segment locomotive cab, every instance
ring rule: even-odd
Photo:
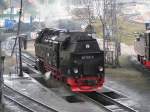
[[[134,46],[135,50],[137,54],[137,60],[147,68],[149,68],[150,70],[150,30],[147,30],[144,34],[140,34],[138,38],[136,40]]]

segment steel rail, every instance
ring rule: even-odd
[[[37,112],[33,110],[24,105],[20,103],[14,99],[9,97],[9,96],[4,94],[3,96],[5,96],[3,97],[15,103],[23,108],[24,108],[30,112]]]
[[[115,112],[115,110],[111,110],[111,109],[107,107],[109,106],[106,106],[102,104],[101,104],[99,100],[102,99],[105,101],[106,101],[116,106],[121,107],[117,109],[116,110],[116,111],[121,110],[124,112],[124,111],[127,112],[138,112],[138,111],[131,108],[127,106],[122,104],[123,103],[120,103],[113,99],[101,93],[95,92],[91,93],[85,93],[84,95],[90,99],[91,100],[98,104],[99,104],[105,108],[107,110],[111,112]]]
[[[4,85],[4,88],[7,88],[14,92],[15,93],[16,93],[24,97],[25,98],[26,98],[31,101],[32,101],[37,104],[43,106],[45,108],[46,108],[52,112],[60,112],[58,111],[57,110],[52,108],[53,107],[50,107],[47,105],[36,100],[32,98],[21,93],[16,90],[13,89],[6,85]],[[6,94],[5,96],[7,97]],[[35,110],[34,112],[36,112]],[[5,90],[6,89],[4,89],[4,90]],[[30,101],[30,103],[31,103],[31,102]],[[31,108],[31,110],[32,110],[32,109]]]
[[[112,103],[113,103],[119,106],[120,107],[121,107],[127,111],[132,112],[137,112],[137,110],[135,110],[128,106],[124,105],[121,103],[120,103],[113,99],[103,94],[96,93],[98,94],[102,97],[111,102]]]
[[[35,73],[40,74],[40,72],[39,71],[35,69],[35,61],[32,61],[34,60],[24,55],[22,55],[23,61],[27,66],[28,68],[29,69]],[[30,62],[31,59],[32,62]],[[33,58],[33,57],[32,56],[32,58]]]

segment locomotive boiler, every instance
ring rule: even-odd
[[[35,53],[36,57],[37,67],[41,72],[46,73],[44,72],[49,72],[51,76],[52,77],[56,79],[56,81],[61,81],[65,83],[70,86],[71,90],[75,92],[90,92],[95,91],[102,88],[104,81],[104,72],[105,74],[104,65],[104,51],[100,49],[98,44],[96,40],[90,35],[86,32],[72,32],[66,31],[47,28],[45,28],[39,32],[37,37],[35,41]]]
[[[137,60],[147,68],[150,69],[150,30],[149,30],[145,31],[145,33],[141,34],[139,34],[139,35],[136,39],[134,46],[134,48],[136,52],[137,56]]]

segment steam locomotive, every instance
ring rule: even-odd
[[[136,39],[134,46],[134,48],[136,52],[137,56],[137,60],[147,68],[150,69],[150,30],[146,30],[144,34],[139,34],[137,38]]]
[[[56,79],[56,81],[61,81],[65,83],[70,86],[71,90],[75,92],[90,92],[95,91],[102,88],[104,81],[104,72],[105,74],[104,65],[104,51],[100,49],[98,44],[96,40],[90,35],[86,32],[72,32],[54,29],[46,28],[39,32],[37,37],[35,41],[35,46],[36,64],[39,70],[44,73],[49,72],[50,73],[50,77],[52,77]]]

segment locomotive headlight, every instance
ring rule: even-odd
[[[74,73],[78,73],[79,72],[77,68],[75,68],[73,69]]]
[[[84,46],[88,49],[91,47],[89,46],[91,45],[87,44]]]
[[[36,60],[37,61],[39,61],[38,57]]]
[[[105,69],[103,67],[99,66],[99,71],[101,72]]]

